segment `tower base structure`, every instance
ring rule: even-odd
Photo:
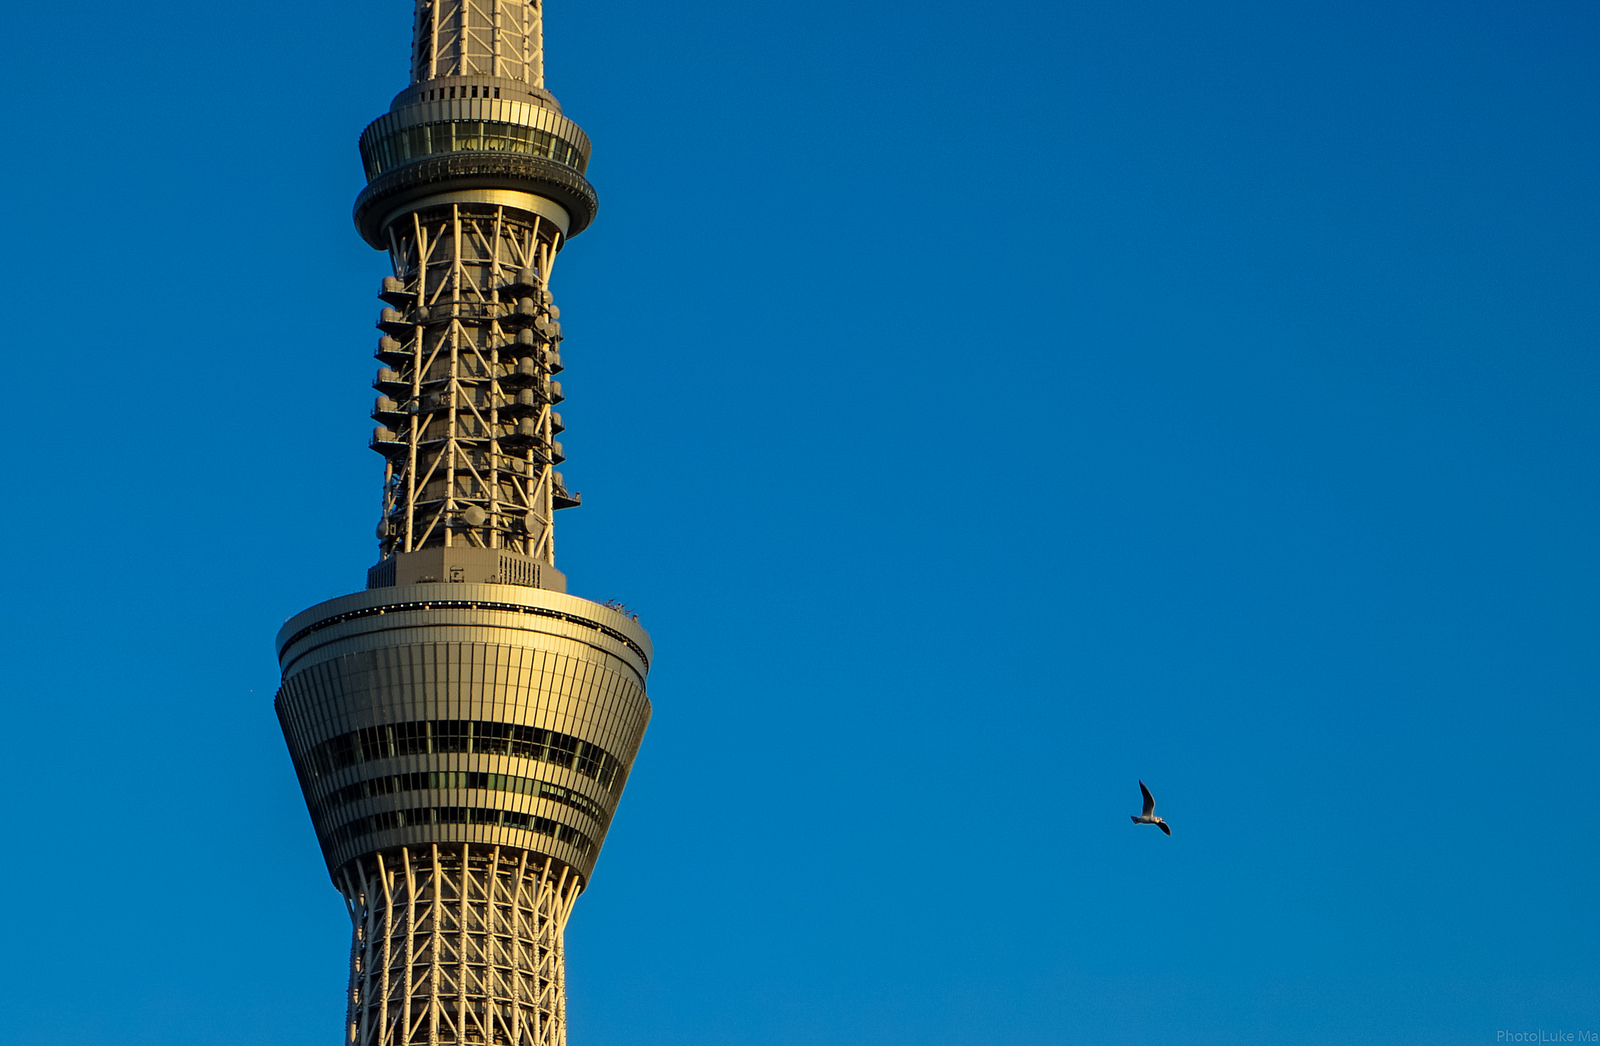
[[[276,707],[331,878],[346,900],[353,926],[345,1043],[355,1046],[565,1046],[564,930],[574,902],[587,884],[651,713],[644,686],[652,649],[645,630],[618,610],[556,591],[509,584],[429,583],[378,587],[329,601],[289,619],[277,638],[283,681]]]

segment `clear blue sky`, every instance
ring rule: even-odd
[[[1590,3],[835,2],[548,0],[550,85],[593,139],[601,213],[556,272],[566,331],[568,477],[586,498],[560,521],[561,564],[579,595],[627,600],[656,638],[655,718],[595,879],[568,933],[572,1046],[1037,1046],[1173,1044],[1494,1043],[1499,1030],[1600,1030],[1597,391],[1600,267],[1600,10]],[[405,83],[411,15],[406,1],[126,4],[13,5],[0,84],[15,119],[1,171],[10,431],[4,603],[7,945],[0,954],[7,1046],[332,1046],[339,1038],[348,923],[322,866],[272,713],[274,630],[293,611],[360,585],[373,556],[381,466],[365,446],[381,257],[352,232],[357,133]],[[1141,776],[1155,790],[1174,837],[1130,825]]]

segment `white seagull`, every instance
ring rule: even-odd
[[[1170,837],[1171,831],[1166,822],[1161,818],[1154,815],[1155,801],[1148,789],[1141,780],[1139,784],[1143,797],[1143,810],[1141,815],[1130,815],[1134,824],[1153,824],[1160,828],[1164,833]]]

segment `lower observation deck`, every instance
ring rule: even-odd
[[[502,847],[553,860],[588,881],[651,712],[644,688],[651,652],[649,637],[633,620],[616,610],[562,593],[514,585],[432,583],[371,589],[322,603],[290,619],[279,633],[278,647],[284,680],[276,705],[330,873],[339,886],[352,863],[369,854],[445,846]]]

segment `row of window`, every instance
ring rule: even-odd
[[[445,720],[411,722],[362,728],[331,739],[312,748],[307,759],[309,775],[313,778],[363,762],[411,755],[457,753],[500,755],[536,760],[572,769],[594,780],[614,794],[620,794],[625,774],[621,762],[598,746],[569,735],[535,727],[489,721]]]
[[[615,629],[588,618],[553,609],[522,604],[509,604],[480,600],[431,600],[420,603],[388,604],[357,609],[314,621],[282,644],[281,649],[287,652],[303,639],[317,631],[350,621],[402,611],[463,609],[525,614],[570,622],[599,632],[627,646],[648,669],[649,659],[642,647],[630,637]],[[299,655],[284,666],[285,673]]]
[[[514,793],[550,799],[581,811],[603,826],[608,823],[608,815],[600,806],[581,794],[566,788],[536,779],[498,773],[448,771],[444,772],[416,772],[364,780],[332,792],[317,805],[318,819],[343,805],[365,798],[432,789],[479,789]]]
[[[425,95],[419,95],[419,101],[424,101],[454,99],[458,97],[458,87],[451,86],[447,88],[430,89]],[[488,85],[482,85],[482,97],[499,99],[501,95],[501,87],[492,87]],[[464,99],[469,97],[469,85],[459,85],[459,97]],[[470,98],[479,98],[480,85],[470,85]]]
[[[446,121],[402,128],[366,144],[362,151],[369,179],[410,161],[431,155],[461,151],[486,151],[538,156],[548,158],[582,172],[586,164],[578,147],[547,131],[516,124],[487,121]]]
[[[516,828],[544,835],[567,844],[585,857],[595,850],[594,841],[578,830],[549,818],[500,810],[471,807],[425,807],[407,810],[385,812],[355,819],[340,826],[328,834],[327,842],[336,845],[348,843],[363,835],[410,826],[467,824]]]

